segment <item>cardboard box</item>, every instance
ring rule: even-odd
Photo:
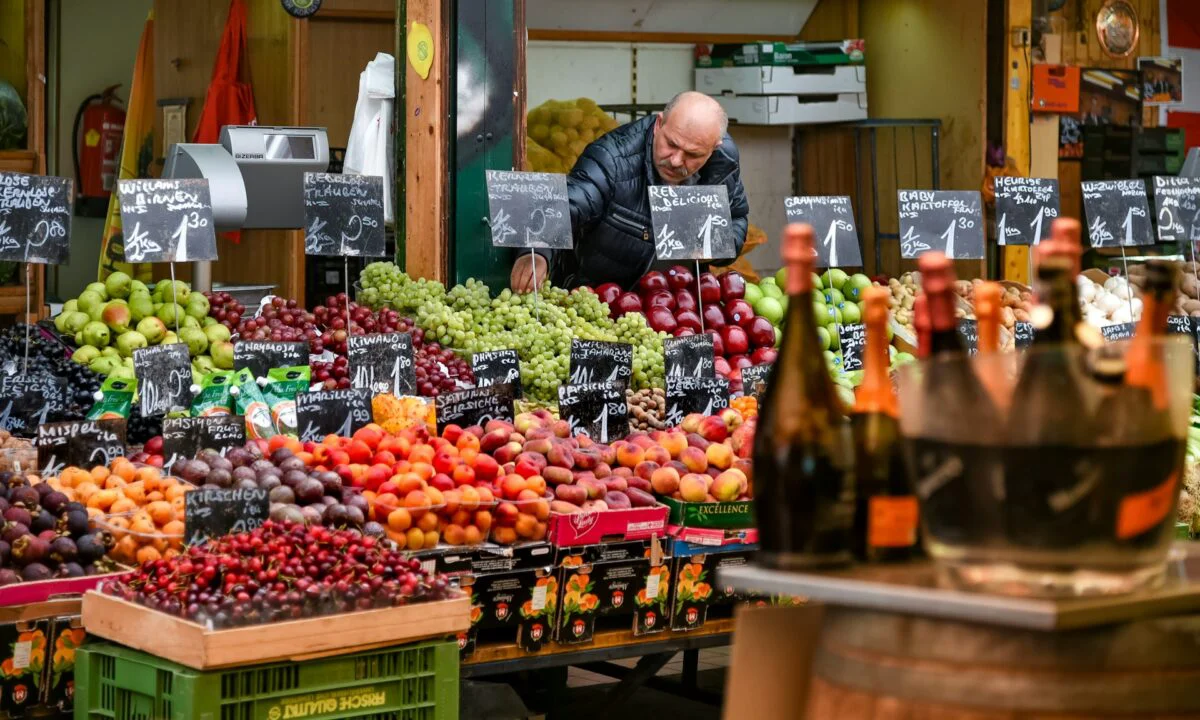
[[[865,60],[865,42],[859,38],[840,41],[818,42],[769,42],[717,44],[699,47],[695,67],[754,66],[765,65],[769,66],[862,64]]]
[[[737,547],[733,549],[722,548],[718,550],[707,548],[708,552],[701,554],[683,554],[672,559],[673,574],[671,602],[671,629],[677,631],[690,631],[702,627],[707,617],[708,608],[713,605],[728,604],[744,600],[746,596],[736,592],[733,588],[717,584],[718,573],[722,568],[746,565],[757,550],[753,548]]]
[[[594,512],[584,511],[566,514],[551,513],[547,539],[556,546],[590,545],[605,542],[625,540],[637,540],[665,536],[668,510],[663,504],[656,506]]]
[[[552,567],[544,567],[475,575],[467,574],[460,577],[460,588],[470,595],[469,629],[458,635],[459,646],[465,657],[472,652],[481,634],[508,642],[515,642],[525,650],[536,651],[551,638],[554,619],[558,604],[559,586]]]
[[[866,92],[866,69],[864,65],[808,65],[787,67],[757,66],[698,68],[694,70],[695,90],[710,95],[732,94],[737,95],[818,95]]]
[[[49,652],[46,704],[64,713],[72,713],[74,705],[75,683],[75,651],[84,641],[86,636],[80,616],[57,618],[52,623],[48,646]]]
[[[24,718],[27,710],[41,702],[46,693],[46,665],[48,658],[48,639],[52,622],[49,618],[35,621],[24,621],[0,626],[0,701],[0,709],[11,718]]]
[[[774,125],[813,124],[862,120],[867,118],[867,97],[865,93],[821,96],[772,95],[768,96],[735,96],[729,95],[714,97],[724,109],[732,122],[749,125]]]
[[[592,642],[598,618],[631,618],[635,636],[665,631],[664,612],[669,595],[670,568],[657,538],[646,541],[618,543],[562,549],[558,572],[561,591],[555,638],[559,644],[582,644]]]
[[[670,525],[701,528],[742,529],[755,527],[754,502],[750,500],[723,502],[688,502],[668,497],[664,497],[659,500],[671,510],[668,519]]]

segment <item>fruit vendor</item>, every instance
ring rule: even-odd
[[[589,144],[567,177],[575,249],[557,252],[539,250],[537,254],[518,257],[509,280],[514,291],[528,292],[548,274],[556,286],[572,287],[613,282],[627,288],[656,263],[648,191],[648,185],[723,185],[727,187],[736,249],[739,254],[747,233],[749,206],[740,175],[738,151],[727,131],[728,120],[722,107],[711,97],[687,90],[670,99],[663,111],[620,127]]]

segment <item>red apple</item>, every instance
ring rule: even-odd
[[[770,348],[774,347],[775,337],[774,326],[765,317],[759,316],[755,316],[751,321],[746,329],[751,343],[757,347],[765,347]]]
[[[658,290],[668,290],[667,278],[660,272],[656,271],[652,271],[647,273],[638,280],[638,289],[640,293],[644,295],[650,292]]]
[[[669,291],[663,290],[661,291],[654,291],[643,295],[643,303],[647,310],[654,307],[664,307],[674,311],[675,301],[673,296]]]
[[[724,314],[720,306],[716,304],[706,304],[702,309],[702,314],[705,329],[719,330],[727,324],[725,318]]]
[[[737,299],[742,299],[745,295],[745,281],[742,275],[736,271],[730,271],[723,274],[719,277],[719,282],[721,289],[722,299],[726,302]]]
[[[647,322],[654,331],[671,333],[676,329],[677,323],[670,309],[660,306],[654,306],[647,309],[646,314]]]
[[[677,312],[675,317],[676,321],[680,327],[686,327],[690,328],[695,332],[700,332],[701,328],[701,324],[700,317],[694,311],[686,310],[681,312]]]
[[[721,359],[724,355],[724,344],[719,329],[707,328],[707,332],[713,337],[713,344],[714,356]]]
[[[721,288],[719,282],[713,274],[708,272],[700,274],[699,283],[700,300],[702,304],[713,303],[720,301],[721,297]]]
[[[773,363],[777,357],[778,353],[774,347],[764,346],[760,346],[751,353],[751,359],[755,365],[766,364]]]
[[[728,324],[738,325],[747,330],[755,315],[753,308],[747,301],[738,299],[725,304],[725,318]]]
[[[750,367],[754,364],[751,360],[751,358],[744,354],[737,354],[728,359],[730,366],[736,371],[740,372],[743,368]]]
[[[696,333],[692,328],[680,325],[681,326],[677,326],[673,333],[672,333],[674,337],[681,337],[695,335]]]
[[[668,269],[666,274],[668,285],[674,290],[685,289],[690,288],[695,281],[695,277],[689,268],[682,265],[675,265]]]
[[[596,295],[605,303],[611,305],[622,293],[621,287],[615,283],[610,282],[602,284],[595,289]]]
[[[736,325],[728,325],[721,330],[721,334],[725,352],[728,356],[744,354],[750,351],[748,336],[742,328]],[[653,328],[653,321],[651,325]]]
[[[730,377],[732,370],[726,358],[718,355],[714,360],[714,370],[720,377]]]
[[[675,308],[680,311],[688,310],[697,311],[697,303],[694,294],[686,289],[678,289],[674,293]]]
[[[612,305],[612,309],[618,318],[628,312],[643,312],[643,306],[640,297],[636,294],[631,292],[625,292],[620,295]]]

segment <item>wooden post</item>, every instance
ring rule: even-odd
[[[34,173],[43,175],[47,172],[45,122],[46,57],[45,34],[45,2],[38,0],[25,0],[24,20],[25,24],[26,92],[26,102],[28,119],[27,148],[36,154]],[[42,315],[44,308],[45,265],[37,264],[24,273],[25,282],[31,285],[31,314],[25,317],[25,323],[35,323]]]
[[[1012,157],[1020,174],[1024,176],[1030,176],[1030,108],[1028,96],[1031,71],[1032,47],[1014,47],[1010,41],[1005,43],[1005,150],[1007,155]],[[1004,246],[1002,275],[1006,280],[1029,283],[1028,265],[1029,249],[1025,246]],[[1006,39],[1011,38],[1015,27],[1031,28],[1032,12],[1030,0],[1006,0]]]
[[[446,282],[449,278],[449,209],[449,134],[454,130],[449,111],[448,90],[450,86],[448,40],[452,26],[445,0],[400,0],[398,16],[404,23],[397,59],[404,67],[402,95],[403,99],[401,125],[404,129],[403,178],[404,233],[406,270],[410,275]],[[432,41],[427,51],[432,53],[433,61],[427,78],[422,78],[412,64],[406,47],[415,22],[428,28]]]

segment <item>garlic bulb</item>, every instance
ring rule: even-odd
[[[1081,282],[1078,287],[1080,299],[1086,303],[1090,303],[1096,298],[1098,287],[1095,283],[1082,276],[1079,277],[1085,282]]]
[[[1093,302],[1106,316],[1110,316],[1118,308],[1125,304],[1123,300],[1114,294],[1109,292],[1105,292]]]

